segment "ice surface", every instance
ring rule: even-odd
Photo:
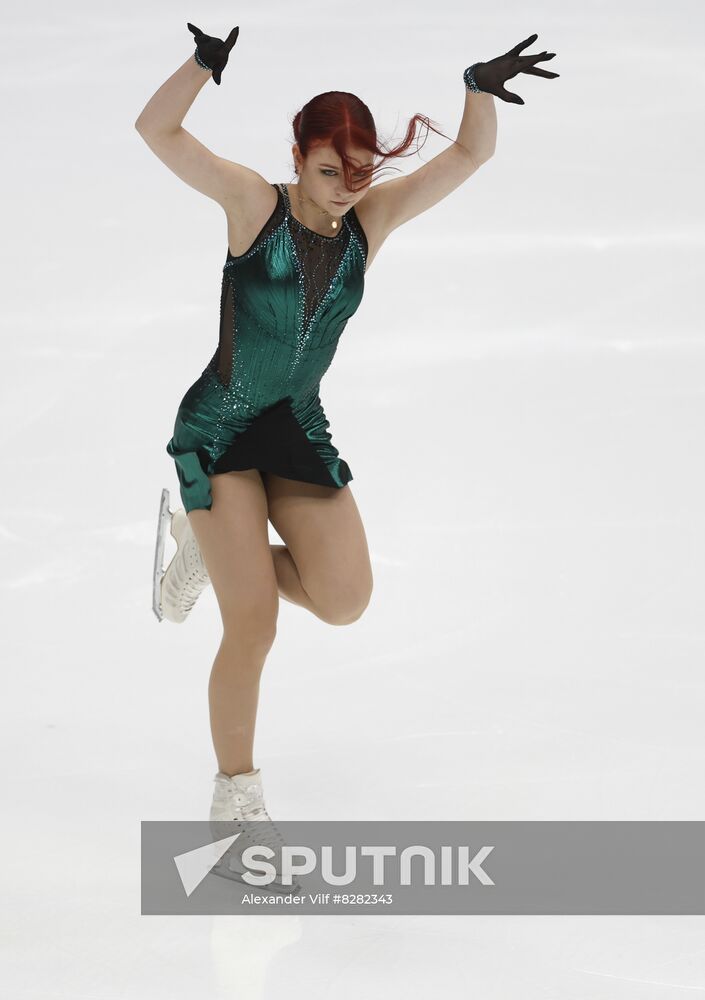
[[[214,769],[205,690],[221,631],[215,596],[207,591],[184,626],[157,623],[151,611],[151,567],[160,489],[178,485],[165,449],[179,400],[214,351],[226,230],[221,208],[178,180],[148,149],[132,126],[147,99],[193,50],[187,19],[222,37],[239,20],[242,32],[219,89],[206,84],[184,123],[217,154],[246,163],[272,181],[292,181],[290,118],[313,94],[333,87],[357,92],[370,106],[383,136],[398,141],[415,111],[428,115],[454,138],[463,108],[462,70],[539,32],[531,52],[556,51],[556,82],[523,75],[509,82],[526,106],[498,102],[497,154],[443,203],[392,233],[369,270],[364,297],[322,387],[334,442],[350,465],[372,555],[376,586],[369,609],[354,625],[337,629],[282,601],[277,639],[263,673],[255,756],[274,818],[703,819],[705,331],[702,320],[703,241],[702,3],[543,3],[469,6],[461,3],[344,6],[275,4],[193,10],[159,2],[111,7],[43,2],[4,14],[3,102],[4,174],[2,433],[3,781],[3,977],[5,994],[19,1000],[138,1000],[472,996],[488,1000],[673,1000],[705,993],[702,917],[142,917],[139,913],[140,820],[206,818]],[[420,154],[398,164],[408,173],[448,145],[432,133]],[[304,691],[305,718],[291,713]]]

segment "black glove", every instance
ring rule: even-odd
[[[239,33],[239,26],[235,27],[230,33],[225,41],[215,37],[208,36],[192,24],[187,22],[188,29],[195,35],[196,49],[199,59],[212,71],[214,83],[220,85],[222,72],[228,61],[228,56],[236,41]]]
[[[506,90],[503,85],[505,81],[517,75],[522,72],[546,78],[555,78],[560,75],[535,67],[535,63],[553,58],[556,53],[549,53],[545,51],[536,56],[519,56],[520,52],[531,44],[537,39],[538,35],[534,34],[503,55],[497,57],[488,62],[476,65],[474,72],[475,81],[481,91],[493,94],[508,102],[521,104],[525,103],[521,97]]]

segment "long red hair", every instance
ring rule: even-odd
[[[360,168],[352,162],[345,151],[350,147],[362,147],[382,162],[364,171],[363,186],[370,182],[376,173],[383,169],[386,161],[404,155],[416,137],[417,123],[426,126],[426,139],[429,129],[449,139],[435,127],[427,116],[416,114],[410,119],[404,140],[397,146],[386,150],[379,145],[375,121],[367,105],[355,95],[348,92],[328,91],[314,97],[294,116],[292,124],[294,137],[303,158],[317,145],[332,145],[341,158],[346,185],[350,191],[357,191],[352,182],[353,172],[360,173]]]

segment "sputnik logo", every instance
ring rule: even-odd
[[[174,860],[185,892],[187,897],[191,895],[220,859],[242,833],[236,834],[175,856]]]

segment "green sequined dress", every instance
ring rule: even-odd
[[[342,331],[362,300],[368,245],[353,205],[343,217],[339,232],[330,238],[311,231],[292,215],[286,185],[274,184],[278,199],[275,209],[248,251],[235,257],[228,251],[222,279],[218,347],[197,381],[187,390],[178,408],[173,434],[165,450],[174,459],[185,511],[212,506],[209,475],[254,468],[287,478],[341,488],[354,477],[334,446],[319,395],[321,379],[332,362]]]

